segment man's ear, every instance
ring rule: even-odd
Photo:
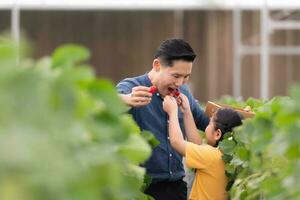
[[[220,129],[217,129],[214,133],[214,138],[216,141],[220,139],[222,135],[222,133]]]
[[[153,64],[152,64],[154,71],[158,72],[159,70],[160,72],[161,65],[160,60],[156,58],[156,59],[153,60]]]

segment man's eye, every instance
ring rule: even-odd
[[[177,75],[173,75],[174,78],[179,78],[181,76]]]

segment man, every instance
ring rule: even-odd
[[[187,96],[190,106],[197,128],[204,131],[209,122],[209,119],[200,108],[197,102],[189,91],[186,84],[191,74],[193,62],[196,56],[193,50],[187,42],[181,39],[168,39],[161,44],[154,57],[151,71],[138,77],[124,79],[117,85],[117,89],[122,99],[127,105],[131,107],[129,111],[132,116],[142,130],[147,130],[153,133],[156,138],[160,141],[160,145],[153,150],[152,155],[145,164],[147,174],[151,176],[152,182],[145,192],[157,200],[186,200],[187,196],[187,190],[186,183],[181,179],[185,176],[181,155],[172,149],[169,139],[168,128],[168,115],[163,109],[162,103],[165,96],[177,90]],[[198,136],[193,133],[184,135],[188,141],[198,143]],[[179,111],[178,116],[180,125],[183,132],[185,134],[183,124],[183,116]],[[152,95],[149,88],[154,85],[158,91]]]

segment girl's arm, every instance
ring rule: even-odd
[[[188,99],[185,95],[181,94],[180,96],[182,100],[182,104],[180,108],[182,112],[184,117],[183,119],[184,121],[185,131],[188,141],[189,141],[196,144],[202,144],[202,141],[195,123],[192,112],[191,113],[190,105]]]
[[[169,125],[168,125],[170,141],[171,145],[177,152],[183,156],[185,156],[186,146],[186,142],[183,137],[180,127],[178,119],[178,108],[177,103],[175,98],[170,96],[166,96],[164,99],[163,105],[163,109],[168,113],[169,117]]]

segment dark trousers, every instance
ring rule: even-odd
[[[182,180],[177,180],[179,181],[171,182],[167,182],[151,183],[147,189],[145,190],[145,194],[152,196],[155,200],[187,200],[187,183]]]

